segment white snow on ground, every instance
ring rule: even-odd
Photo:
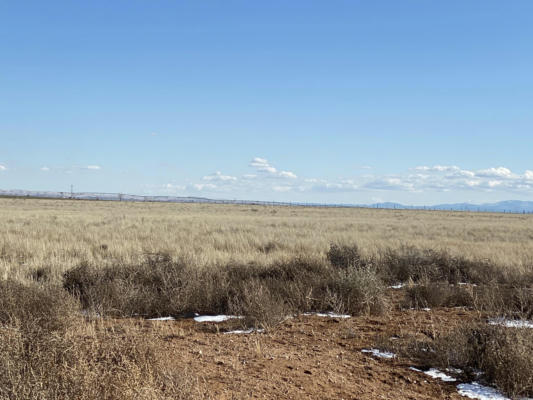
[[[360,350],[364,353],[369,353],[376,357],[390,359],[394,358],[397,356],[393,353],[387,352],[383,352],[377,349],[362,349],[364,350]]]
[[[510,400],[499,392],[496,389],[484,386],[476,382],[473,382],[469,384],[460,384],[457,386],[459,394],[466,397],[473,399],[484,400]]]
[[[424,372],[425,374],[435,379],[440,379],[445,382],[454,382],[457,380],[456,379],[434,368],[429,369],[431,370],[425,371]]]
[[[175,319],[174,317],[168,316],[169,317],[165,317],[151,318],[147,320],[154,321],[174,321]]]
[[[307,316],[317,316],[322,317],[339,318],[346,319],[352,317],[349,315],[341,314],[337,314],[330,312],[326,313],[305,313],[302,315]]]
[[[408,368],[410,369],[417,372],[423,373],[435,379],[441,379],[442,381],[449,382],[454,382],[457,380],[456,379],[444,373],[439,371],[438,369],[432,368],[427,371],[425,371],[412,367]]]
[[[252,329],[244,330],[236,330],[232,331],[224,332],[224,334],[248,334],[256,332],[257,333],[261,333],[265,331],[262,329],[257,329],[250,328]]]
[[[403,288],[406,284],[404,283],[399,283],[395,285],[388,286],[388,288],[395,289],[399,289]]]
[[[484,386],[477,382],[473,382],[471,383],[464,383],[457,385],[458,393],[462,396],[472,399],[483,400],[511,400],[495,389],[490,387]],[[425,371],[420,370],[414,367],[410,367],[411,370],[423,373],[436,379],[438,378],[446,382],[455,382],[456,379],[441,372],[435,368]],[[463,371],[453,368],[448,368],[449,371],[459,373]],[[524,400],[533,400],[531,399],[521,399]]]
[[[500,325],[505,327],[514,328],[533,328],[533,321],[523,320],[513,320],[502,318],[494,318],[496,319],[492,319],[487,322],[491,325]]]
[[[244,318],[243,316],[223,315],[205,315],[201,316],[197,316],[193,319],[197,322],[215,322],[217,323],[226,321],[230,319],[240,319]]]

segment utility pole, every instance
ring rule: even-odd
[[[70,189],[71,194],[70,198],[73,199],[73,186],[71,183],[71,191]]]

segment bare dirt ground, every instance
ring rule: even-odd
[[[419,335],[433,336],[438,330],[449,329],[477,316],[473,313],[462,309],[449,309],[393,311],[382,317],[354,317],[346,319],[312,316],[299,316],[288,320],[268,332],[248,334],[225,334],[231,323],[198,323],[192,320],[160,321],[132,320],[128,322],[143,327],[139,332],[156,336],[160,350],[165,356],[169,371],[198,377],[200,390],[205,397],[217,399],[461,399],[454,384],[433,379],[421,373],[409,369],[413,364],[401,358],[389,359],[376,358],[360,350],[373,347],[382,338],[396,337],[400,340],[408,336]],[[118,324],[126,323],[122,320]]]

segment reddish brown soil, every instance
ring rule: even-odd
[[[382,317],[354,317],[346,320],[313,316],[302,316],[290,319],[268,332],[243,335],[223,334],[224,324],[198,323],[191,320],[169,321],[141,321],[144,331],[154,333],[160,342],[161,352],[165,352],[169,369],[200,377],[200,383],[208,397],[215,399],[454,399],[461,399],[453,383],[445,383],[409,369],[412,363],[403,359],[380,359],[361,352],[362,349],[371,347],[382,338],[421,335],[433,336],[438,330],[449,329],[464,321],[475,317],[473,313],[459,309],[440,309],[428,311],[393,311]]]

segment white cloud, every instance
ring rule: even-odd
[[[8,168],[4,165],[0,164],[0,171],[6,171],[7,169]]]
[[[448,172],[459,171],[460,169],[459,167],[455,166],[450,166],[436,165],[431,167],[429,166],[419,166],[414,168],[415,170],[420,171],[429,171],[444,172]]]
[[[267,159],[262,158],[258,157],[254,157],[250,163],[250,166],[256,168],[258,171],[272,174],[276,174],[277,173],[277,169],[270,164]]]
[[[287,171],[281,171],[279,174],[280,177],[292,179],[297,179],[297,177],[293,172]]]
[[[101,166],[97,165],[88,165],[86,168],[86,169],[91,170],[100,170],[101,168]]]
[[[306,190],[310,190],[320,192],[350,192],[359,189],[358,185],[354,181],[350,180],[344,180],[340,182],[329,182],[325,180],[313,180],[315,184],[310,187],[302,187],[302,191]]]
[[[514,173],[509,169],[504,167],[493,167],[474,171],[464,170],[457,166],[442,166],[438,165],[432,167],[424,166],[420,166],[413,169],[417,171],[422,171],[425,173],[375,177],[363,185],[367,189],[386,190],[409,191],[419,192],[426,191],[444,191],[465,190],[488,191],[512,191],[531,192],[533,181],[533,171],[527,170],[521,175]]]
[[[46,172],[50,171],[50,168],[46,166],[44,166],[40,168],[40,170]]]
[[[257,170],[257,172],[261,173],[266,176],[276,178],[297,179],[297,175],[290,171],[280,171],[270,163],[267,159],[258,157],[254,157],[249,165]]]
[[[514,175],[508,168],[502,167],[498,167],[496,168],[492,168],[476,171],[476,175],[480,177],[491,178],[510,178],[515,177],[515,173]]]
[[[217,181],[226,182],[237,181],[237,177],[222,174],[220,171],[216,171],[214,174],[208,175],[203,177],[203,180],[208,181]]]
[[[201,182],[188,184],[180,187],[176,185],[166,188],[187,192],[204,191],[224,194],[224,196],[253,196],[255,192],[259,198],[269,191],[284,193],[296,192],[349,193],[394,191],[415,193],[430,192],[476,191],[481,192],[508,192],[533,193],[533,170],[527,170],[520,174],[515,173],[505,167],[494,167],[472,171],[453,165],[419,166],[395,175],[361,174],[350,177],[339,177],[336,181],[310,177],[299,177],[291,171],[279,170],[265,158],[254,157],[248,165],[255,169],[255,173],[245,174],[239,177],[224,174],[219,171],[203,177]]]

